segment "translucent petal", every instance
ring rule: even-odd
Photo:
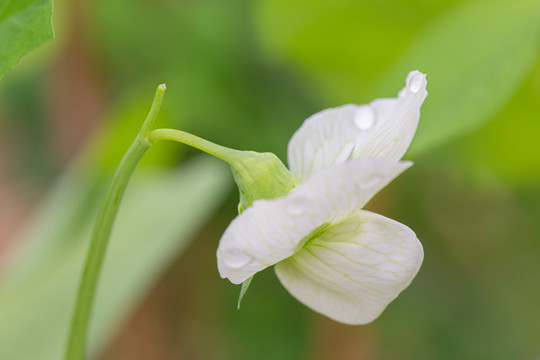
[[[361,210],[343,222],[330,228],[322,235],[308,244],[292,257],[277,264],[275,268],[278,277],[285,288],[302,303],[316,311],[337,321],[349,324],[366,324],[377,318],[391,301],[408,286],[418,271],[423,259],[423,249],[415,234],[406,226],[377,214]]]
[[[404,170],[412,163],[386,159],[361,159],[333,166],[315,174],[284,197],[276,199],[255,201],[251,206],[234,219],[226,230],[220,242],[217,253],[219,274],[234,283],[239,284],[261,270],[291,256],[300,249],[308,235],[323,225],[328,224],[339,223],[364,206],[370,198]]]
[[[288,162],[291,172],[302,181],[311,174],[333,164],[342,163],[351,158],[355,159],[367,157],[377,158],[386,157],[398,160],[403,156],[410,144],[416,130],[420,114],[420,108],[427,95],[425,75],[417,71],[413,71],[407,76],[406,85],[399,93],[398,98],[378,99],[366,105],[347,105],[322,111],[308,118],[292,137],[288,145]]]

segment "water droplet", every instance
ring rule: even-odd
[[[360,106],[357,110],[354,116],[354,123],[358,129],[364,131],[372,128],[375,123],[375,114],[371,107],[367,106]]]
[[[382,177],[381,176],[377,174],[373,174],[363,179],[359,184],[362,189],[366,189],[371,188],[377,185],[381,182]]]
[[[223,259],[226,265],[231,268],[239,268],[245,266],[251,262],[252,260],[251,256],[250,256],[241,250],[237,249],[234,249],[227,251],[224,256]]]
[[[307,201],[305,198],[301,197],[297,197],[292,199],[291,199],[288,205],[287,206],[287,210],[289,214],[294,216],[302,214],[306,209],[307,207]]]
[[[422,86],[422,84],[424,81],[424,75],[419,73],[417,74],[415,74],[411,79],[409,83],[409,88],[411,92],[416,93],[419,91]]]

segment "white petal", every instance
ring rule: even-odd
[[[288,162],[291,172],[302,181],[312,173],[334,164],[344,162],[350,158],[357,159],[367,157],[377,158],[382,157],[387,157],[398,160],[402,157],[409,146],[416,130],[420,114],[420,108],[427,95],[425,75],[417,71],[413,71],[407,76],[406,85],[399,93],[398,98],[378,99],[366,105],[345,105],[340,107],[328,109],[315,114],[308,118],[292,137],[288,145]]]
[[[401,224],[385,217],[366,211],[360,211],[342,223],[327,230],[323,235],[309,243],[299,252],[292,257],[277,264],[275,268],[278,277],[286,289],[301,302],[316,311],[337,321],[349,324],[366,324],[377,318],[391,301],[408,286],[418,271],[423,259],[423,248],[411,229]]]
[[[217,251],[218,267],[221,276],[236,284],[241,283],[259,271],[291,256],[298,251],[307,235],[324,224],[339,223],[364,206],[367,201],[394,178],[411,165],[411,162],[401,162],[389,159],[361,159],[333,166],[315,174],[284,197],[270,200],[259,200],[233,220],[223,235]]]

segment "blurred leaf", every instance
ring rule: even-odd
[[[540,123],[538,119],[540,111],[540,63],[539,57],[534,75],[527,80],[507,105],[482,131],[474,132],[453,143],[451,147],[446,147],[446,157],[453,162],[457,160],[470,171],[477,169],[496,172],[499,177],[521,187],[537,186],[540,180],[540,153],[538,149],[538,134],[540,134]]]
[[[330,2],[323,0],[300,0],[292,2],[285,0],[258,0],[254,8],[259,40],[270,58],[278,58],[287,64],[291,64],[310,79],[311,91],[316,91],[321,94],[322,101],[328,101],[322,106],[334,106],[349,102],[354,103],[371,101],[375,95],[369,92],[372,83],[378,84],[381,72],[388,68],[407,47],[411,41],[427,22],[435,18],[457,0],[443,0],[439,1],[419,0],[400,1],[390,0],[366,0],[362,1],[340,0]],[[398,85],[402,86],[405,74],[400,74]],[[390,89],[392,95],[396,93],[398,88]]]
[[[232,311],[233,307],[229,306],[230,312],[226,308],[223,312],[225,316],[224,335],[226,343],[223,347],[227,355],[222,359],[247,360],[255,359],[266,360],[288,360],[311,359],[308,354],[310,349],[309,339],[313,331],[310,319],[315,313],[292,297],[284,288],[275,275],[274,269],[270,268],[257,274],[257,279],[251,284],[249,292],[249,299],[243,303],[241,310]],[[238,287],[232,287],[225,298],[225,303],[232,304],[237,300],[238,292]]]
[[[378,359],[469,359],[482,360],[533,359],[539,354],[540,312],[538,305],[540,301],[540,275],[538,257],[540,250],[540,224],[536,215],[540,213],[539,191],[537,185],[531,187],[519,197],[492,173],[484,170],[473,173],[460,173],[460,169],[439,161],[439,154],[433,156],[436,163],[419,162],[415,171],[404,175],[405,181],[400,182],[392,218],[411,225],[423,244],[426,256],[418,276],[407,290],[385,312],[377,322],[380,347]]]
[[[152,88],[157,80],[166,82],[169,89],[163,110],[169,111],[172,127],[187,131],[225,146],[260,151],[272,151],[283,158],[286,153],[286,143],[296,128],[312,111],[309,106],[314,103],[306,97],[308,85],[294,79],[293,74],[269,61],[267,56],[261,54],[254,36],[251,3],[240,0],[223,1],[219,0],[197,1],[161,1],[155,2],[124,0],[113,1],[97,0],[89,3],[86,23],[95,49],[99,53],[103,70],[113,87],[133,86],[135,73],[137,82],[146,82],[143,86]]]
[[[500,1],[473,3],[468,3],[434,21],[407,51],[401,59],[384,75],[383,84],[397,83],[410,69],[417,68],[428,74],[428,87],[429,95],[422,109],[421,121],[416,135],[409,152],[410,156],[415,156],[460,134],[476,129],[497,114],[511,98],[530,72],[537,56],[540,43],[540,1]]]
[[[52,0],[3,0],[0,7],[0,79],[8,71],[19,63],[22,57],[29,52],[35,49],[47,41],[53,38],[52,17]]]
[[[306,74],[314,80],[320,92],[337,102],[359,102],[358,94],[363,94],[361,101],[369,101],[380,96],[394,96],[403,85],[406,74],[414,68],[427,73],[429,95],[423,108],[419,128],[409,154],[415,156],[455,136],[477,128],[496,114],[509,100],[529,73],[537,55],[540,36],[540,4],[539,0],[466,2],[438,16],[440,4],[427,4],[419,0],[401,4],[395,1],[375,2],[354,2],[343,0],[330,4],[326,2],[315,2],[315,6],[292,6],[291,10],[287,1],[275,2],[262,0],[258,15],[263,25],[259,33],[269,49],[271,57],[277,53],[286,60],[291,60]]]
[[[229,187],[227,168],[210,159],[197,159],[175,171],[145,172],[136,174],[121,207],[110,245],[98,294],[91,334],[91,348],[94,354],[98,352],[167,266],[221,202]],[[0,358],[17,360],[36,359],[58,359],[62,354],[75,294],[83,262],[84,255],[96,210],[100,204],[106,184],[101,183],[96,188],[92,174],[87,171],[81,174],[69,173],[44,207],[36,215],[30,237],[22,240],[41,247],[30,246],[19,257],[19,261],[6,272],[0,285]],[[87,176],[91,181],[79,181]]]
[[[87,149],[89,164],[97,171],[113,173],[121,160],[126,150],[140,130],[141,123],[133,119],[143,119],[147,116],[151,103],[152,89],[159,84],[154,82],[153,86],[137,86],[133,85],[115,95],[114,106],[103,119],[103,125]],[[147,152],[141,161],[139,167],[169,166],[177,162],[179,154],[185,153],[188,147],[171,142],[161,142],[158,146],[154,146],[151,151]],[[168,105],[172,100],[167,93],[156,124],[156,128],[174,127],[172,121]],[[175,94],[174,88],[171,93]]]

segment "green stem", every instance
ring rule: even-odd
[[[244,152],[224,147],[211,142],[191,134],[179,130],[171,129],[158,129],[150,132],[148,136],[148,139],[152,144],[162,140],[167,140],[179,142],[185,144],[203,151],[229,163],[231,165],[235,163],[242,157]]]
[[[138,135],[126,153],[119,165],[114,176],[103,206],[97,218],[88,251],[71,325],[65,356],[65,360],[84,360],[86,356],[86,343],[90,318],[92,310],[98,281],[110,236],[120,203],[130,178],[140,160],[152,143],[148,139],[148,135],[155,121],[160,109],[165,90],[165,85],[160,85],[157,89],[151,110]]]

